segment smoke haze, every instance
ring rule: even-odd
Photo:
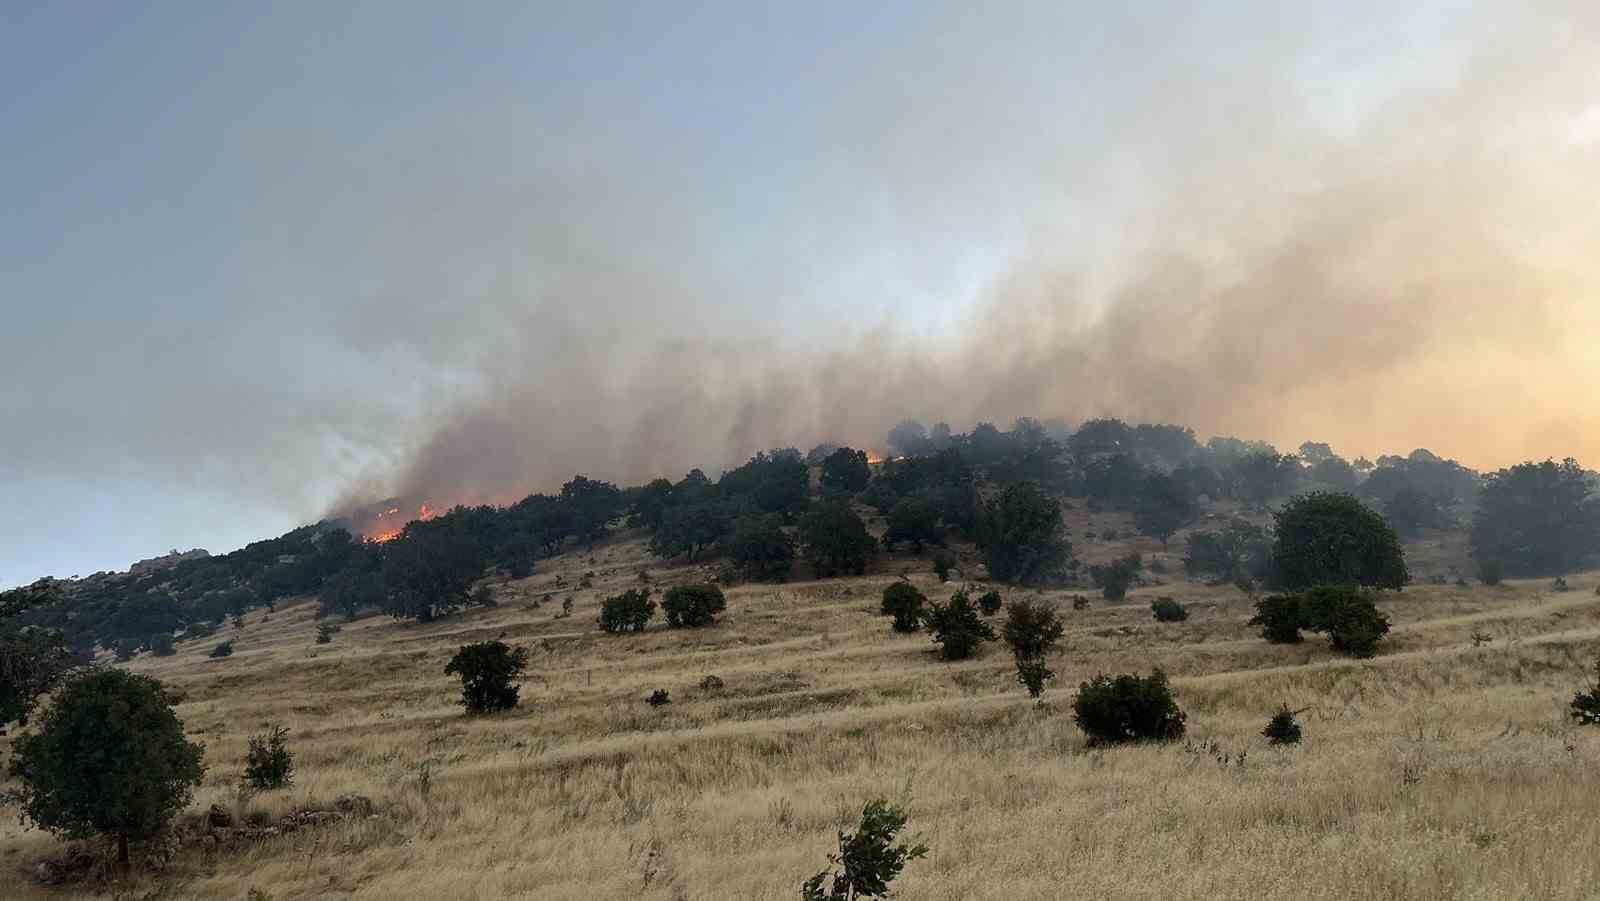
[[[1109,414],[1294,445],[1321,439],[1351,457],[1426,447],[1484,469],[1551,455],[1600,460],[1600,410],[1589,400],[1600,355],[1600,214],[1593,187],[1600,172],[1600,22],[1587,4],[1453,5],[1400,14],[1382,4],[1315,14],[1253,4],[1197,13],[1150,7],[1124,14],[1017,4],[982,10],[919,4],[858,13],[852,6],[552,9],[459,17],[359,6],[332,22],[305,8],[252,22],[221,59],[202,50],[205,21],[178,38],[196,61],[115,90],[133,105],[180,81],[186,90],[153,132],[107,114],[91,126],[146,135],[114,160],[56,176],[54,196],[22,184],[105,134],[22,108],[40,141],[5,184],[5,329],[0,472],[31,508],[57,505],[46,527],[7,514],[0,583],[124,551],[118,544],[47,553],[152,500],[127,559],[178,544],[238,541],[392,493],[442,503],[512,500],[580,473],[625,483],[736,463],[760,448],[834,441],[881,449],[885,429],[905,416],[953,423]]]

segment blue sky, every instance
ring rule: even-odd
[[[1540,231],[1531,208],[1593,174],[1587,148],[1550,161],[1523,147],[1486,160],[1478,149],[1520,135],[1471,111],[1526,97],[1529,123],[1576,117],[1593,17],[1555,4],[1536,16],[1452,3],[1395,12],[1384,3],[1307,13],[1271,4],[1146,4],[1111,13],[1098,4],[443,4],[353,3],[12,3],[0,8],[0,115],[6,124],[0,187],[0,438],[0,585],[119,566],[175,546],[225,550],[318,517],[342,500],[399,490],[472,501],[546,487],[577,468],[620,480],[734,459],[759,445],[834,438],[869,442],[902,409],[950,419],[1113,412],[1184,417],[1203,432],[1241,428],[1296,444],[1314,420],[1278,415],[1268,398],[1338,396],[1338,421],[1322,431],[1370,453],[1431,439],[1380,419],[1336,385],[1272,379],[1180,341],[1115,380],[1084,339],[1175,254],[1202,268],[1219,310],[1303,227],[1308,196],[1355,196],[1396,173],[1493,171],[1530,202],[1453,194],[1430,182],[1404,216],[1435,202],[1548,234],[1538,271],[1573,277],[1568,253],[1590,237],[1587,213]],[[1487,448],[1456,438],[1475,463],[1589,440],[1540,414],[1508,430],[1527,440]],[[1253,373],[1249,397],[1232,407],[1200,404],[1167,383],[1208,384],[1223,371]],[[1483,280],[1432,263],[1391,283]],[[1417,380],[1445,365],[1443,353],[1408,359],[1400,375]],[[1466,404],[1451,394],[1426,426],[1456,424]],[[1573,372],[1588,351],[1570,350],[1539,376]],[[1363,208],[1374,235],[1405,217]],[[1359,307],[1416,305],[1400,293]],[[1365,289],[1338,274],[1338,296]]]

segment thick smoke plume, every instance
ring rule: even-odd
[[[731,257],[692,205],[637,170],[613,184],[577,172],[532,215],[496,217],[488,246],[526,261],[526,279],[492,285],[465,309],[469,323],[421,306],[397,314],[425,329],[406,338],[460,373],[463,392],[420,432],[382,488],[436,501],[508,501],[580,473],[627,482],[738,462],[760,448],[833,441],[880,449],[886,428],[905,416],[965,426],[1026,415],[1074,420],[1106,414],[1278,441],[1327,440],[1351,456],[1427,447],[1484,468],[1565,453],[1600,459],[1600,416],[1588,374],[1600,371],[1600,210],[1594,194],[1600,159],[1596,22],[1554,9],[1493,25],[1464,15],[1431,38],[1434,56],[1413,58],[1404,40],[1376,60],[1359,56],[1360,34],[1327,44],[1330,31],[1222,35],[1237,21],[1194,21],[1180,42],[1151,41],[1150,21],[1123,22],[1104,39],[1146,54],[1120,85],[1109,82],[1110,51],[1088,46],[1057,82],[1034,83],[1016,72],[1038,45],[1008,46],[985,22],[946,22],[938,38],[879,60],[877,75],[915,65],[918,83],[870,83],[812,126],[822,185],[793,184],[762,225],[783,249]],[[366,307],[351,332],[372,335],[395,308]],[[931,52],[966,38],[980,51],[962,56]],[[1341,83],[1342,51],[1366,66]],[[848,251],[855,240],[880,258],[863,261]],[[461,293],[441,276],[441,296]]]

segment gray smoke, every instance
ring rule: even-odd
[[[1066,45],[1062,70],[1040,69],[1063,36],[1029,34],[1022,21],[949,21],[877,60],[868,80],[806,136],[830,182],[795,187],[770,229],[793,239],[785,255],[728,259],[727,235],[699,233],[694,204],[632,177],[602,190],[581,180],[511,230],[537,281],[473,306],[442,360],[471,345],[471,395],[430,424],[391,486],[405,495],[453,501],[506,501],[580,473],[630,482],[736,462],[762,448],[830,440],[880,449],[886,427],[906,416],[968,425],[1026,415],[1074,420],[1106,414],[1278,441],[1327,440],[1353,456],[1428,447],[1485,468],[1552,454],[1600,455],[1600,411],[1584,402],[1600,336],[1600,265],[1591,251],[1600,216],[1592,196],[1600,134],[1594,15],[1551,7],[1508,20],[1468,15],[1359,25],[1202,17],[1183,23],[1136,17]],[[808,305],[823,286],[845,293],[846,303]],[[839,245],[857,240],[880,258],[862,262]],[[796,326],[795,308],[823,321]]]

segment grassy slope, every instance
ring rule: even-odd
[[[1034,707],[1014,683],[1008,654],[995,645],[971,663],[938,663],[925,635],[895,636],[875,613],[878,593],[907,565],[924,591],[942,597],[925,560],[897,554],[867,578],[734,589],[724,623],[707,630],[604,636],[592,631],[600,595],[631,586],[648,566],[658,585],[697,578],[699,567],[660,567],[634,539],[551,560],[532,578],[502,588],[502,604],[424,627],[373,618],[345,627],[330,645],[315,645],[312,604],[252,614],[230,660],[206,660],[211,641],[133,665],[186,691],[179,714],[208,747],[209,776],[195,803],[233,806],[246,735],[273,720],[289,725],[301,772],[294,788],[252,802],[276,811],[352,790],[393,805],[390,816],[289,836],[219,860],[191,853],[164,883],[178,897],[241,898],[251,886],[289,898],[792,899],[869,797],[907,799],[913,828],[933,849],[899,881],[903,899],[1188,898],[1593,898],[1600,838],[1600,733],[1567,726],[1563,708],[1600,646],[1600,603],[1594,574],[1573,579],[1572,593],[1547,593],[1544,583],[1491,588],[1421,585],[1385,602],[1398,626],[1375,661],[1337,659],[1317,637],[1292,648],[1265,644],[1246,625],[1250,601],[1237,590],[1183,582],[1139,589],[1125,603],[1072,611],[1069,592],[1050,592],[1070,626],[1044,706]],[[1191,746],[1087,751],[1067,708],[1076,681],[1100,671],[1144,670],[1166,668],[1189,715]],[[501,635],[533,649],[519,709],[493,718],[463,718],[443,665],[459,643]],[[0,862],[8,875],[55,843],[0,811]],[[1256,733],[1279,702],[1308,707],[1305,747],[1277,752]],[[1104,560],[1150,541],[1085,542],[1086,514],[1072,513],[1072,538],[1086,560]],[[1192,606],[1188,623],[1153,623],[1148,600],[1170,594]],[[1459,558],[1459,549],[1437,536],[1416,554],[1431,574]],[[653,710],[642,699],[656,686],[671,690],[673,704]],[[720,692],[697,687],[712,672],[727,683]],[[569,587],[593,569],[594,588],[572,592]],[[1126,527],[1117,517],[1096,516],[1094,528]],[[1495,641],[1475,649],[1470,636],[1481,629]],[[576,597],[571,617],[557,617],[569,592]]]

